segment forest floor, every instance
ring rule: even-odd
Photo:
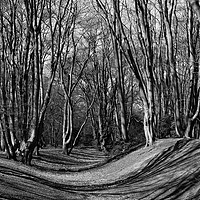
[[[0,199],[35,200],[68,200],[79,199],[83,200],[87,199],[94,200],[123,200],[127,199],[136,200],[188,200],[193,199],[200,200],[200,140],[163,139],[157,141],[153,146],[136,148],[129,152],[117,157],[111,158],[93,148],[78,148],[74,150],[71,156],[63,155],[60,149],[49,148],[41,150],[41,155],[34,158],[32,162],[33,166],[26,166],[19,162],[7,160],[2,152],[0,154]]]

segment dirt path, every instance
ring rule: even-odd
[[[200,199],[200,185],[199,181],[200,175],[200,140],[185,140],[181,141],[177,140],[168,139],[157,141],[154,146],[137,150],[127,155],[120,159],[104,164],[107,159],[104,155],[92,149],[82,150],[78,150],[69,158],[63,157],[58,158],[59,152],[42,151],[42,159],[34,160],[34,166],[30,167],[11,161],[0,159],[0,197],[8,198],[13,197],[17,199],[49,199],[138,199],[148,200],[151,199],[175,199]],[[53,161],[47,156],[55,156]],[[69,171],[62,171],[68,167]],[[79,170],[80,167],[80,172],[69,172]],[[45,165],[49,170],[45,171]],[[58,169],[54,171],[51,169]]]

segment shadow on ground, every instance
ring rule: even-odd
[[[108,158],[94,149],[80,150],[77,149],[70,158],[63,155],[59,156],[58,152],[53,151],[48,153],[48,150],[42,152],[40,160],[35,160],[32,168],[0,158],[0,197],[7,199],[83,199],[114,199],[158,200],[173,200],[200,199],[200,140],[185,140],[179,140],[168,146],[165,144],[167,141],[161,144],[167,146],[155,155],[155,149],[160,146],[143,149],[142,151],[137,150],[135,154],[129,154],[127,158],[131,159],[128,166],[125,166],[124,172],[120,175],[109,181],[109,174],[105,174],[105,179],[104,183],[95,184],[91,184],[82,180],[71,182],[67,179],[69,175],[77,179],[85,172],[79,172],[63,173],[62,181],[56,181],[56,174],[59,172],[47,171],[45,177],[40,175],[41,170],[37,170],[49,164],[53,167],[71,168],[78,172],[79,168],[88,170],[88,174],[93,172],[97,173],[101,170],[106,170],[112,166],[114,172],[119,170],[118,165],[111,165],[115,162],[120,163],[121,160],[126,159],[126,155],[123,159],[115,160],[107,164]],[[153,158],[141,161],[146,154],[151,154],[152,151]],[[130,169],[130,167],[140,160],[140,163],[137,168]],[[96,166],[95,168],[90,170],[90,166]]]

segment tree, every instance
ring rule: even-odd
[[[14,151],[15,131],[16,129],[21,137],[27,142],[26,157],[26,163],[30,164],[33,152],[39,141],[43,130],[45,116],[47,107],[49,103],[52,87],[57,73],[57,69],[62,53],[65,49],[66,39],[69,35],[71,23],[71,16],[75,15],[72,11],[73,5],[73,1],[61,1],[57,2],[49,0],[37,1],[13,1],[6,5],[3,13],[2,6],[1,9],[1,49],[1,76],[2,110],[2,118],[1,122],[3,126],[3,133],[5,133],[5,139],[7,142],[7,149],[8,157],[12,157],[15,158]],[[44,89],[43,79],[44,73],[48,74],[48,83],[46,88]],[[68,22],[66,16],[70,16]],[[48,65],[51,69],[46,69]]]
[[[159,3],[161,8],[161,12],[164,24],[165,32],[164,32],[166,40],[167,52],[167,63],[169,70],[168,75],[169,77],[172,73],[172,79],[170,80],[173,85],[174,106],[174,111],[175,125],[176,133],[178,136],[182,136],[183,132],[182,128],[183,128],[181,121],[182,118],[181,113],[181,107],[179,82],[177,72],[175,56],[174,45],[173,30],[172,32],[173,27],[173,23],[174,13],[177,5],[176,1],[173,1],[168,4],[161,1]]]
[[[17,58],[16,54],[18,43],[18,38],[16,24],[17,26],[16,12],[17,14],[17,3],[14,1],[4,1],[3,4],[5,4],[3,8],[2,4],[0,7],[0,19],[1,23],[0,32],[0,39],[1,43],[0,48],[0,56],[1,60],[0,65],[1,65],[0,74],[0,83],[1,87],[0,88],[1,96],[0,101],[1,99],[1,116],[0,120],[2,132],[2,136],[1,139],[3,144],[4,142],[7,155],[8,158],[16,159],[15,149],[16,139],[16,127],[15,123],[16,105],[16,72],[17,74],[16,66],[16,62]]]
[[[118,73],[117,82],[118,96],[120,107],[120,111],[121,131],[122,137],[124,141],[128,141],[127,118],[126,108],[125,103],[125,86],[124,79],[125,79],[124,75],[123,62],[123,53],[120,47],[122,46],[122,34],[120,30],[119,12],[120,6],[120,2],[118,1],[113,1],[114,12],[113,17],[113,30],[115,33],[115,37],[112,37],[113,47],[114,50],[115,64],[117,68],[117,75]],[[117,41],[116,39],[117,37]]]
[[[29,164],[32,156],[32,153],[41,135],[43,124],[44,118],[48,104],[49,104],[51,91],[56,72],[58,65],[60,65],[60,61],[62,53],[66,50],[65,47],[71,29],[70,28],[73,22],[74,11],[73,13],[74,6],[73,1],[67,0],[69,1],[64,2],[61,0],[58,3],[54,2],[55,7],[52,6],[53,2],[51,1],[47,2],[47,12],[49,16],[49,22],[51,42],[50,52],[51,58],[50,67],[51,65],[51,72],[49,81],[45,96],[44,95],[44,100],[39,112],[38,111],[38,106],[37,104],[39,101],[39,95],[38,97],[40,85],[38,82],[36,87],[35,88],[35,105],[34,103],[35,108],[33,114],[34,118],[33,116],[34,127],[32,130],[30,139],[28,140],[31,142],[27,152],[29,160],[28,159]],[[38,77],[38,81],[39,79],[39,67],[36,71],[37,76],[36,81]],[[55,21],[54,20],[54,15],[56,16]],[[56,10],[52,10],[53,7]],[[63,23],[65,23],[65,26],[63,26]],[[38,13],[33,12],[36,14]],[[36,101],[37,98],[37,102]]]
[[[84,71],[87,66],[88,61],[90,58],[90,45],[87,47],[82,47],[81,45],[85,46],[82,41],[82,34],[79,35],[79,33],[75,34],[79,29],[77,21],[78,21],[78,14],[82,15],[79,13],[77,3],[75,3],[73,9],[74,16],[70,16],[71,22],[71,31],[69,35],[68,41],[65,48],[66,53],[63,53],[63,57],[60,60],[60,80],[62,87],[65,101],[64,105],[63,114],[63,126],[62,130],[63,136],[63,153],[70,154],[75,144],[78,137],[84,126],[87,121],[87,113],[86,116],[86,120],[80,128],[79,132],[78,132],[77,136],[73,136],[74,128],[74,99],[73,95],[80,81]]]
[[[138,37],[144,58],[143,62],[144,68],[143,72],[141,69],[138,60],[134,54],[138,54],[134,50],[136,45],[133,39],[128,40],[129,34],[125,31],[125,27],[122,21],[121,5],[119,1],[112,1],[112,8],[116,16],[117,24],[118,31],[120,31],[121,37],[119,37],[113,27],[112,23],[110,19],[110,15],[115,15],[108,12],[107,10],[112,10],[105,7],[110,4],[106,3],[105,4],[101,1],[97,1],[97,5],[103,12],[105,17],[111,33],[114,39],[118,44],[122,51],[126,59],[134,73],[139,83],[140,89],[140,94],[142,98],[143,102],[144,114],[144,128],[146,139],[146,145],[151,145],[155,139],[155,126],[154,122],[155,118],[155,113],[154,90],[154,86],[155,80],[154,82],[153,59],[153,53],[150,23],[148,19],[149,15],[148,8],[148,1],[135,1],[136,19],[137,23],[136,27],[138,32]],[[130,38],[133,36],[130,34]]]
[[[198,116],[199,116],[200,106],[200,94],[199,73],[198,52],[198,45],[199,31],[200,13],[200,9],[199,2],[197,1],[187,1],[190,3],[191,7],[187,6],[188,12],[188,38],[189,54],[190,64],[192,69],[192,73],[190,79],[190,92],[188,108],[187,119],[187,127],[185,131],[185,136],[188,137],[195,137],[194,131],[194,127]],[[193,10],[196,12],[198,19],[199,23],[195,22],[193,11]]]

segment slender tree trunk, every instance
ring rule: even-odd
[[[73,112],[72,103],[68,99],[66,106],[67,106],[66,109],[67,113],[66,120],[66,124],[65,124],[66,126],[62,129],[66,131],[63,134],[63,151],[64,155],[65,153],[69,154],[70,143],[72,139],[73,129]]]
[[[155,110],[154,89],[155,85],[154,75],[153,62],[154,56],[153,51],[152,38],[150,26],[150,22],[148,20],[149,15],[148,12],[148,1],[144,1],[143,3],[138,0],[135,1],[135,2],[137,18],[139,35],[139,40],[141,44],[141,46],[143,50],[143,54],[145,58],[144,65],[144,72],[145,84],[142,80],[142,77],[140,77],[140,93],[143,101],[144,113],[144,129],[146,140],[146,146],[148,145],[152,145],[155,140],[155,113],[156,115]]]
[[[117,105],[117,103],[116,101],[114,113],[115,119],[115,123],[117,128],[116,135],[116,140],[119,141],[121,140],[122,136],[121,135],[120,126],[118,114],[116,103]],[[115,100],[117,101],[117,99]]]
[[[120,86],[119,85],[118,92],[120,107],[120,122],[121,130],[122,138],[126,143],[128,140],[127,125],[127,121],[126,112],[124,98],[124,94],[122,94],[122,91]]]
[[[0,119],[0,132],[1,136],[0,140],[1,138],[0,145],[0,149],[1,151],[5,151],[5,143],[4,136],[5,134],[2,126],[2,122]]]
[[[106,148],[106,142],[107,136],[105,132],[104,122],[103,121],[102,116],[103,118],[101,103],[100,104],[100,105],[98,109],[98,121],[99,133],[100,139],[99,137],[100,143],[100,149],[106,152],[107,151]]]
[[[120,29],[120,23],[118,17],[117,17],[120,5],[119,1],[113,1],[114,13],[114,20],[113,18],[114,23],[113,27],[116,33],[116,38],[117,36],[118,40],[114,37],[112,37],[113,45],[114,49],[115,63],[117,67],[118,79],[118,96],[120,107],[120,122],[122,138],[124,141],[128,141],[127,122],[127,117],[125,101],[125,97],[124,80],[124,76],[122,59],[122,55],[123,55],[121,50],[120,47],[122,40],[122,35]]]
[[[65,144],[66,138],[66,133],[67,119],[67,104],[68,104],[66,100],[64,104],[63,115],[63,127],[62,131],[63,135],[62,137],[63,141],[62,148],[63,148],[63,152],[64,154],[67,153],[68,148],[67,147],[66,142]]]

